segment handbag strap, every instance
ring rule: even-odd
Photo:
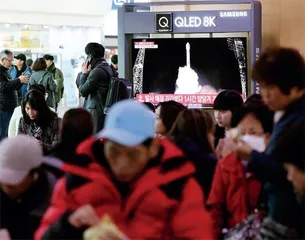
[[[40,79],[37,84],[41,84],[44,78],[48,72],[47,72],[45,73],[44,73]]]

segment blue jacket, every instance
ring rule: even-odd
[[[16,79],[20,76],[18,76],[18,72],[17,67],[13,65],[9,70],[9,73],[14,81]],[[21,98],[25,98],[24,97],[26,94],[28,90],[27,91],[28,87],[28,83],[24,83],[22,87],[21,88]],[[23,75],[28,75],[30,77],[32,75],[32,71],[31,68],[28,67],[27,66],[23,72],[22,71]]]
[[[264,189],[268,195],[268,200],[267,204],[268,210],[268,216],[272,217],[277,222],[285,226],[296,229],[300,232],[302,226],[299,225],[302,223],[302,207],[299,203],[293,188],[286,178],[287,174],[281,162],[273,157],[274,153],[280,151],[277,147],[277,141],[283,132],[295,124],[302,121],[305,122],[305,97],[302,98],[289,105],[285,112],[285,114],[275,126],[266,153],[261,153],[254,151],[252,153],[248,163],[248,170],[252,172],[264,182]],[[291,151],[295,151],[293,148]]]

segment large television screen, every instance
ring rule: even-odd
[[[247,88],[248,71],[247,66],[247,38],[173,38],[161,39],[157,38],[155,39],[132,39],[132,46],[133,76],[134,90],[134,94],[140,93],[147,94],[151,93],[166,94],[214,94],[219,92],[224,89],[229,89],[236,90],[246,97],[248,89]]]

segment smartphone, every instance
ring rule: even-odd
[[[31,73],[27,72],[27,73],[23,75],[30,77],[31,77]]]
[[[92,61],[92,56],[91,55],[87,55],[87,57],[86,61],[88,65],[90,65]]]

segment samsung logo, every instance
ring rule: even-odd
[[[223,18],[229,18],[242,17],[246,17],[248,16],[248,12],[246,11],[226,11],[224,12],[220,12],[220,17]]]

